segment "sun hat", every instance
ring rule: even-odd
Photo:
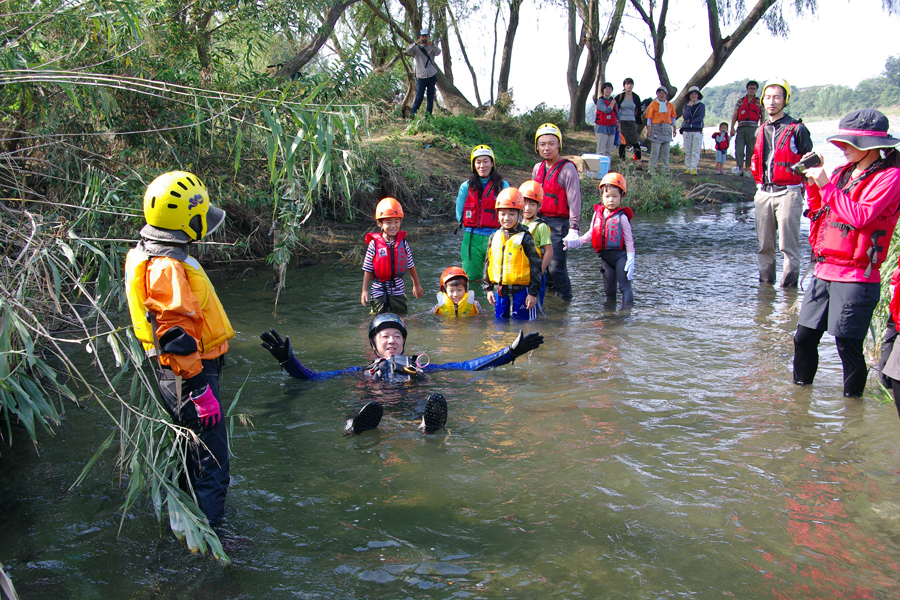
[[[665,92],[668,96],[669,90],[664,85],[660,84],[656,89],[656,93],[657,92],[661,90]]]
[[[699,87],[695,85],[696,86],[691,86],[688,90],[688,97],[690,97],[691,92],[697,91],[699,98],[697,99],[702,99],[703,97]]]
[[[424,28],[420,30],[420,36],[428,36],[429,34],[429,30],[430,29]]]
[[[848,114],[839,121],[839,132],[835,135],[827,137],[826,141],[831,143],[844,142],[860,150],[867,150],[879,148],[893,148],[900,145],[900,139],[888,135],[889,119],[882,113],[873,109],[859,109]]]

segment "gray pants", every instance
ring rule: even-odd
[[[655,170],[658,163],[661,163],[662,169],[669,173],[670,168],[669,162],[670,152],[670,142],[666,142],[662,143],[653,141],[651,143],[651,153],[649,161],[649,166],[651,170]]]
[[[799,240],[800,224],[804,201],[804,190],[801,185],[778,192],[767,192],[759,189],[754,197],[755,209],[755,221],[758,240],[758,256],[760,282],[775,283],[776,267],[776,230],[779,247],[784,256],[784,265],[781,283],[781,287],[796,287],[799,280],[801,262]]]
[[[751,160],[754,150],[756,142],[756,134],[757,128],[754,126],[739,126],[736,131],[735,140],[735,154],[737,166],[749,171],[751,164]]]
[[[615,144],[618,134],[606,134],[595,132],[597,143],[597,154],[602,156],[611,157],[614,149],[616,146]]]

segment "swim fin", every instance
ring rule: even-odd
[[[377,402],[370,402],[363,406],[355,417],[350,417],[346,422],[344,429],[344,435],[357,435],[364,431],[376,428],[380,422],[383,414],[383,407]]]
[[[427,433],[433,433],[445,426],[447,418],[447,403],[445,398],[442,394],[434,393],[427,398],[422,422],[419,427]]]

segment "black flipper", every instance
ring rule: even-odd
[[[447,419],[447,403],[445,397],[439,393],[434,393],[428,397],[426,401],[422,424],[419,426],[427,433],[433,433],[445,426]]]
[[[376,428],[380,422],[383,414],[383,407],[377,402],[369,402],[363,407],[356,416],[348,419],[345,425],[344,432],[345,435],[357,435],[364,431]]]

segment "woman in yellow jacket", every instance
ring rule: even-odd
[[[669,173],[669,163],[670,145],[677,132],[674,126],[676,119],[676,113],[673,104],[667,101],[668,91],[665,86],[661,85],[656,90],[657,97],[649,105],[645,114],[645,118],[648,134],[651,144],[651,152],[649,164],[650,171],[655,171],[660,160],[665,171]]]
[[[223,521],[225,499],[230,479],[227,429],[221,418],[221,407],[218,383],[230,339],[234,332],[212,285],[200,264],[188,254],[189,245],[212,232],[224,221],[225,212],[211,205],[206,188],[198,178],[188,172],[174,171],[160,176],[148,186],[144,199],[145,224],[140,233],[142,239],[126,258],[126,294],[136,337],[159,368],[159,388],[166,409],[175,423],[193,430],[200,442],[190,442],[187,454],[187,475],[191,486],[181,485],[189,493],[193,491],[199,507],[214,528]]]

